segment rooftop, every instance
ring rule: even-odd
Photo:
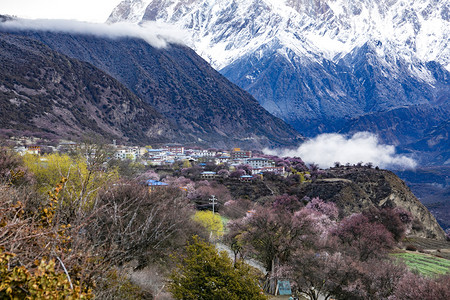
[[[152,186],[166,186],[169,184],[155,180],[149,179],[151,180],[147,180],[146,183],[147,185]]]

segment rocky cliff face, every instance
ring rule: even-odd
[[[136,38],[118,38],[114,39],[86,34],[74,34],[38,31],[17,32],[41,41],[53,49],[74,58],[88,62],[106,72],[118,80],[143,100],[169,119],[180,134],[177,140],[184,143],[195,143],[219,147],[259,147],[275,145],[294,145],[303,140],[300,134],[284,122],[269,113],[249,94],[230,82],[211,67],[193,51],[187,47],[173,44],[165,48],[154,48],[143,40]]]
[[[319,178],[312,181],[300,183],[287,183],[283,180],[275,179],[268,175],[261,181],[257,180],[243,184],[231,179],[223,180],[223,184],[228,188],[234,199],[247,199],[261,203],[268,201],[274,196],[286,194],[296,196],[300,199],[319,197],[327,202],[334,202],[338,206],[341,218],[352,214],[361,212],[375,207],[380,208],[385,207],[392,208],[399,207],[409,211],[415,220],[408,235],[445,240],[445,234],[436,219],[424,205],[418,200],[405,183],[396,175],[390,171],[360,166],[340,166],[321,171]]]
[[[404,170],[394,172],[404,179],[407,184],[424,205],[428,208],[444,230],[450,229],[450,202],[447,200],[450,199],[450,167],[446,166],[440,166],[436,167],[429,167],[417,168],[413,170]]]
[[[119,141],[143,144],[167,141],[177,136],[170,123],[150,106],[137,97],[119,82],[104,72],[88,64],[68,57],[52,50],[40,42],[24,37],[0,33],[0,128],[5,129],[13,129],[19,132],[25,131],[29,134],[46,133],[54,137],[60,137],[72,139],[94,134],[99,135],[109,140],[115,139]]]
[[[428,210],[414,195],[404,182],[392,172],[385,170],[378,170],[365,167],[339,167],[326,170],[326,174],[323,179],[301,186],[297,191],[298,196],[319,197],[327,201],[333,201],[341,208],[346,215],[373,207],[400,207],[410,212],[418,222],[413,228],[411,234],[421,237],[444,239],[445,235],[435,218]]]

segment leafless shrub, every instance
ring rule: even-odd
[[[105,252],[105,259],[117,265],[137,259],[139,268],[145,267],[150,260],[166,256],[168,248],[172,251],[177,249],[184,245],[186,240],[194,233],[198,231],[196,226],[190,218],[192,211],[188,201],[182,194],[179,189],[169,188],[164,188],[150,193],[147,187],[131,182],[122,182],[100,193],[95,208],[100,208],[92,221],[86,228],[89,238],[95,246]]]

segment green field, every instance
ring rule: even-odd
[[[429,255],[418,253],[414,253],[407,252],[403,253],[395,253],[391,256],[401,259],[410,269],[418,271],[421,275],[431,276],[450,273],[450,260],[445,259],[436,257]]]

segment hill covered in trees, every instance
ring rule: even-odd
[[[259,289],[274,293],[278,279],[290,279],[294,293],[306,295],[312,300],[323,294],[338,299],[446,299],[450,294],[447,275],[430,278],[412,272],[390,254],[411,252],[419,236],[434,236],[438,248],[433,252],[428,249],[420,249],[430,255],[445,255],[448,248],[441,230],[434,228],[435,222],[427,223],[426,214],[392,173],[367,166],[340,166],[323,171],[314,166],[307,166],[298,158],[277,158],[277,164],[285,164],[290,170],[285,177],[269,173],[253,181],[241,181],[239,174],[251,171],[247,165],[238,166],[230,172],[224,172],[230,166],[207,164],[203,166],[186,164],[184,168],[178,163],[160,170],[128,161],[120,163],[110,159],[112,149],[105,146],[84,144],[68,153],[52,153],[41,157],[30,155],[20,157],[7,148],[0,149],[0,278],[8,284],[0,286],[0,297],[40,297],[48,295],[63,297],[108,299],[112,298],[153,299],[157,294],[170,292],[175,299],[185,299],[188,294],[195,298],[208,289],[208,295],[229,295],[230,299],[242,299],[243,295],[265,299]],[[211,195],[216,195],[218,202],[214,210],[228,221],[224,231],[213,222],[222,222],[210,212],[199,215],[195,208],[207,209]],[[234,255],[234,262],[207,244],[208,236],[228,245]],[[263,264],[264,275],[246,265],[244,261],[252,256]],[[215,169],[221,177],[204,181],[199,171]],[[166,184],[152,190],[143,183],[148,179],[161,180]],[[340,183],[346,184],[339,190],[328,189]],[[231,289],[222,283],[233,282]],[[204,281],[204,276],[210,276],[210,281]],[[45,277],[51,280],[39,284]]]
[[[164,141],[172,140],[178,136],[170,122],[149,105],[142,101],[119,82],[104,72],[87,63],[72,59],[53,50],[41,43],[30,38],[0,33],[0,126],[2,130],[11,130],[16,132],[16,136],[39,134],[45,136],[73,139],[96,133],[106,139],[114,139],[136,143]]]
[[[46,31],[35,29],[17,30],[4,26],[0,25],[2,31],[40,41],[53,50],[72,58],[88,63],[105,72],[120,82],[144,102],[150,105],[171,122],[171,128],[179,133],[173,141],[219,147],[242,147],[261,148],[265,146],[284,145],[295,145],[303,140],[302,136],[285,122],[269,113],[248,93],[233,84],[215,70],[191,49],[183,45],[171,44],[164,48],[158,48],[151,45],[143,39],[132,37],[120,37],[112,38],[107,35],[96,35],[89,33],[66,33],[55,28]],[[80,24],[72,24],[76,27]],[[167,138],[173,138],[168,134]]]

